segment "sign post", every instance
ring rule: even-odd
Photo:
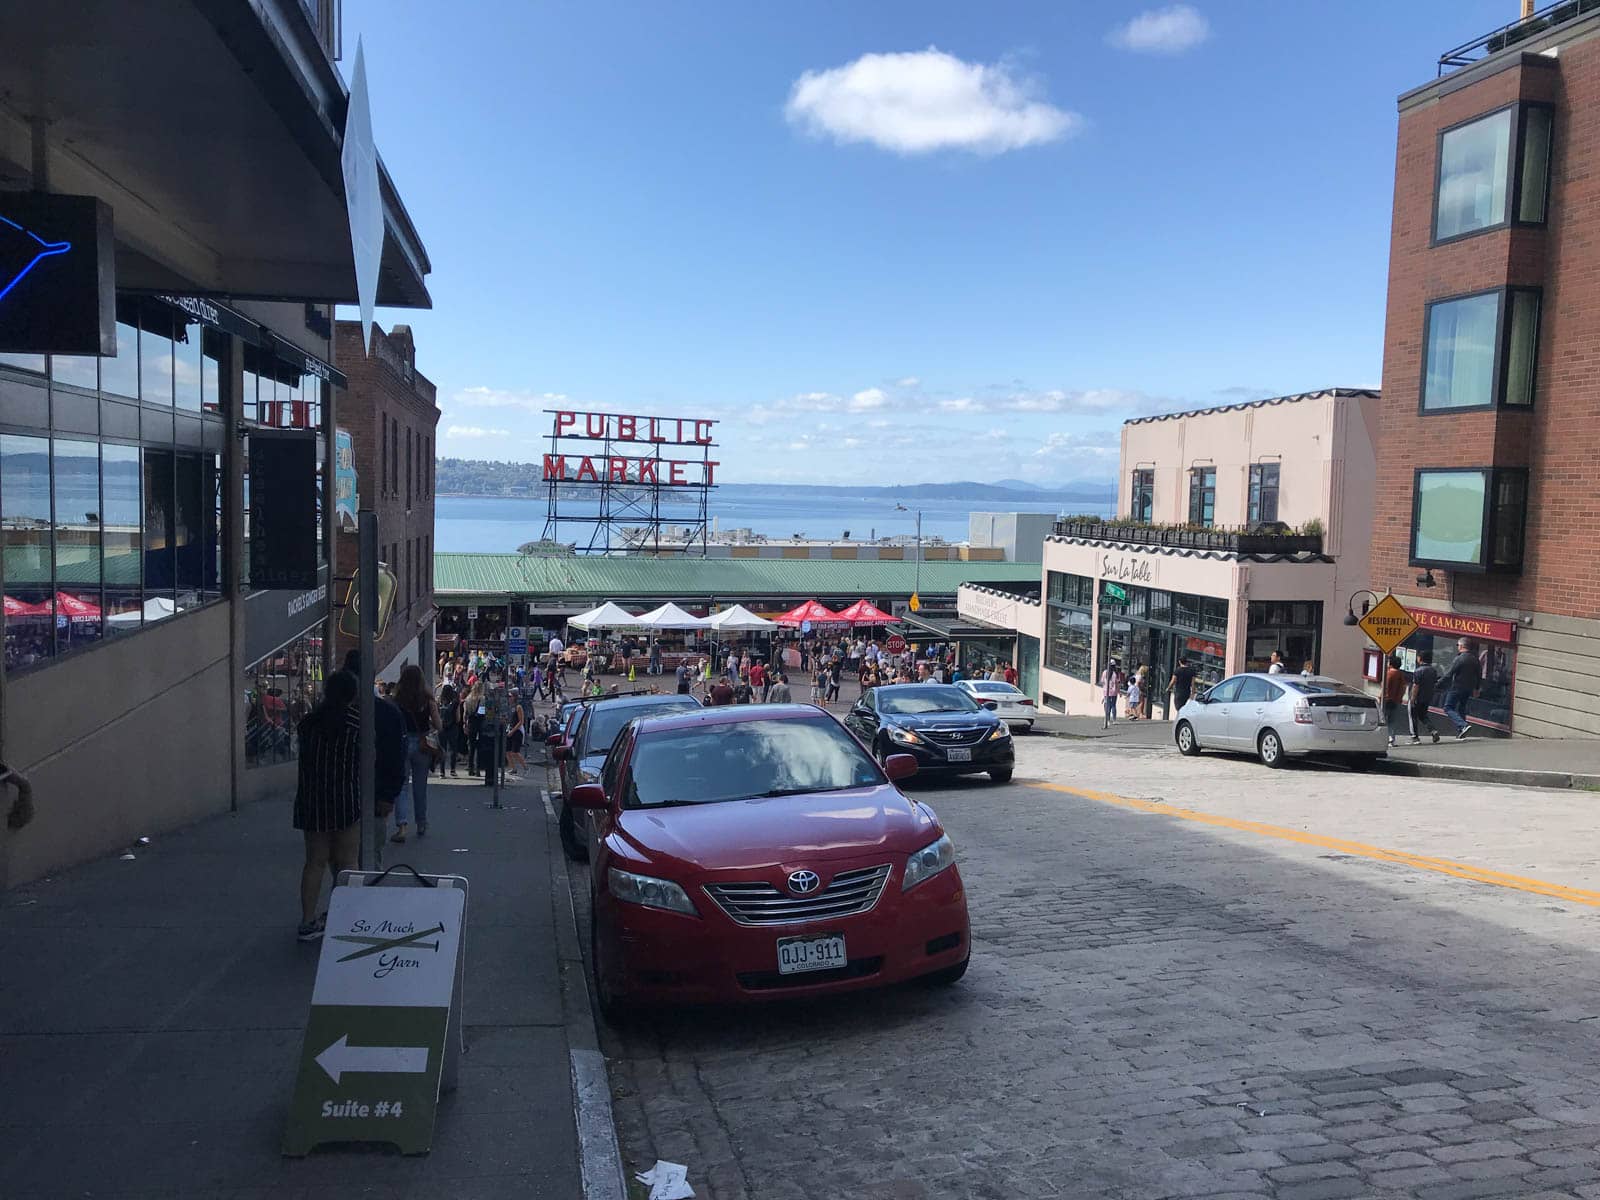
[[[507,632],[507,658],[519,660],[527,655],[528,647],[527,628],[520,626],[509,626]]]
[[[1419,624],[1391,593],[1386,595],[1357,622],[1367,636],[1378,646],[1385,658],[1420,628]]]
[[[300,1157],[327,1142],[386,1142],[411,1155],[429,1151],[441,1081],[452,1084],[461,1042],[460,990],[464,969],[463,927],[467,881],[458,877],[415,876],[420,886],[375,886],[386,876],[348,871],[333,891],[283,1148],[285,1155]]]

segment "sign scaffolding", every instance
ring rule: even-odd
[[[544,457],[542,475],[548,499],[543,541],[568,545],[583,553],[661,551],[665,527],[676,526],[667,548],[703,556],[707,553],[709,492],[715,487],[714,420],[561,410],[545,410],[553,417],[549,451]]]

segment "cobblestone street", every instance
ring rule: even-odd
[[[909,789],[936,809],[955,838],[972,910],[975,958],[966,979],[952,988],[905,988],[804,1005],[650,1015],[604,1033],[625,1160],[636,1171],[659,1157],[684,1163],[700,1197],[1139,1197],[1247,1195],[1299,1200],[1356,1197],[1600,1196],[1600,1098],[1595,1097],[1600,971],[1593,948],[1600,895],[1567,889],[1539,894],[1538,882],[1593,887],[1596,816],[1588,796],[1433,781],[1394,782],[1302,765],[1279,773],[1239,760],[1023,739],[1016,783],[1001,788],[980,780]],[[1521,883],[1474,883],[1454,868],[1511,871]],[[581,921],[587,905],[586,867],[570,872]]]

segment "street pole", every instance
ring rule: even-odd
[[[376,774],[376,700],[374,686],[375,660],[375,627],[378,610],[378,530],[376,513],[363,509],[358,516],[358,593],[357,597],[359,673],[358,694],[360,730],[359,757],[361,803],[361,825],[358,864],[363,871],[380,865],[384,829],[377,822],[375,810]]]
[[[920,567],[923,555],[922,550],[922,536],[921,531],[922,511],[918,510],[916,516],[916,562],[915,571],[914,594],[920,596]]]

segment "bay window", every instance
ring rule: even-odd
[[[1426,305],[1424,320],[1424,368],[1420,404],[1423,413],[1491,408],[1500,405],[1522,408],[1533,403],[1541,297],[1539,289],[1504,288],[1434,301]]]
[[[1410,562],[1414,565],[1476,572],[1521,570],[1527,493],[1527,471],[1519,468],[1420,468],[1415,471]]]
[[[1544,224],[1546,210],[1553,110],[1548,105],[1513,104],[1442,131],[1438,140],[1433,239],[1436,244],[1515,224]]]

